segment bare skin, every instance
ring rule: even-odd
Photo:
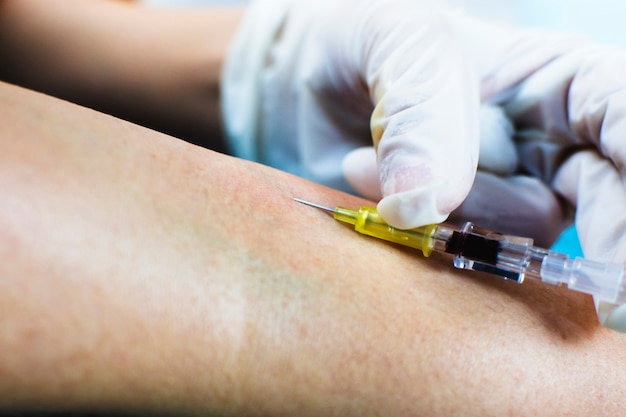
[[[626,393],[626,337],[598,326],[592,302],[588,297],[530,283],[518,286],[453,270],[447,257],[422,258],[419,254],[356,234],[319,211],[292,202],[294,196],[329,205],[357,206],[366,202],[259,165],[234,159],[68,103],[0,83],[0,257],[0,379],[0,409],[23,409],[149,412],[208,415],[324,415],[557,416],[620,415]]]

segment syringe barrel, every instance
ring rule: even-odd
[[[570,289],[593,295],[598,299],[610,303],[626,303],[626,272],[623,264],[612,264],[597,262],[578,257],[570,260],[566,255],[553,251],[549,251],[541,266],[541,281],[555,285],[564,284]]]
[[[454,265],[459,268],[490,273],[520,283],[526,278],[534,279],[554,285],[566,285],[569,289],[593,295],[598,299],[607,303],[616,304],[626,303],[626,266],[621,264],[610,264],[592,261],[582,258],[570,259],[567,255],[534,246],[532,239],[502,234],[476,226],[469,222],[459,229],[445,224],[431,225],[409,230],[396,229],[388,225],[373,207],[362,207],[358,210],[337,207],[334,211],[334,219],[354,225],[357,232],[422,250],[425,256],[429,256],[432,251],[448,253],[454,255]]]
[[[457,268],[473,270],[493,274],[505,279],[521,283],[527,275],[539,279],[539,270],[544,254],[533,252],[532,239],[506,235],[476,226],[469,221],[459,229],[449,233],[449,228],[437,227],[434,236],[434,250],[441,250],[454,256],[454,264]],[[442,235],[441,231],[448,232]],[[445,241],[445,245],[440,244]]]

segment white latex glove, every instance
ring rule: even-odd
[[[466,197],[473,183],[479,154],[479,114],[482,103],[503,93],[563,52],[579,45],[579,39],[553,36],[550,43],[542,32],[522,32],[476,20],[443,5],[410,0],[266,0],[253,3],[232,46],[223,76],[223,104],[227,131],[235,155],[274,166],[336,188],[357,191],[372,198],[382,191],[379,211],[390,224],[404,229],[443,221]],[[345,177],[341,162],[350,151],[373,142],[377,149],[376,169],[369,171],[365,165],[345,163]],[[516,169],[515,152],[509,151],[505,157],[492,150],[490,171],[505,175]],[[513,150],[508,137],[498,142]]]
[[[433,2],[414,0],[266,0],[254,2],[233,44],[223,75],[223,103],[227,132],[236,155],[268,164],[339,189],[353,189],[371,198],[383,197],[377,207],[387,222],[402,229],[444,221],[455,208],[454,215],[500,231],[534,237],[540,245],[547,246],[563,228],[566,214],[556,194],[577,205],[576,220],[583,249],[589,258],[626,262],[626,197],[620,173],[626,147],[619,142],[626,118],[625,52],[592,44],[571,35],[509,28],[480,21]],[[598,163],[611,179],[589,174],[587,167]],[[509,137],[514,125],[518,144],[514,153]],[[363,149],[347,154],[373,141],[377,153]],[[479,151],[483,172],[476,175]],[[590,151],[594,164],[585,161]]]

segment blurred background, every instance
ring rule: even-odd
[[[553,28],[583,33],[600,41],[620,44],[626,47],[626,30],[622,24],[626,16],[626,1],[622,0],[440,0],[462,7],[475,14],[485,17],[522,25]],[[199,7],[209,4],[246,4],[248,0],[139,0],[143,3],[163,7]]]

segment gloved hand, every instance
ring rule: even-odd
[[[615,48],[600,46],[574,36],[535,30],[521,30],[484,22],[434,2],[405,0],[266,0],[254,2],[231,48],[223,79],[223,104],[227,131],[235,155],[268,164],[336,188],[356,191],[379,201],[378,210],[388,223],[403,229],[443,221],[454,211],[453,218],[463,218],[503,232],[534,237],[539,245],[548,246],[563,228],[567,214],[560,199],[577,206],[576,224],[586,257],[606,261],[626,262],[626,197],[620,172],[626,151],[619,138],[626,115],[626,53]]]

